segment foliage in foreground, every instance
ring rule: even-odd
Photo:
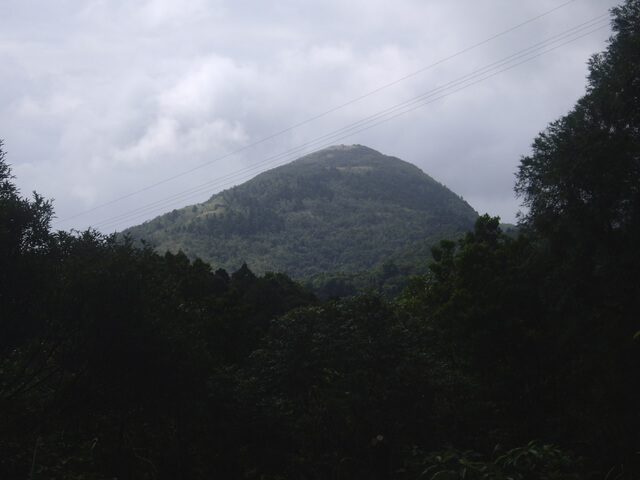
[[[440,451],[425,453],[414,447],[410,451],[407,463],[398,473],[407,474],[412,478],[426,478],[432,480],[584,480],[594,476],[586,471],[582,461],[571,452],[565,451],[551,444],[540,444],[536,442],[529,442],[526,446],[511,449],[505,452],[500,445],[496,446],[491,459],[487,460],[474,451],[461,451],[451,448]]]

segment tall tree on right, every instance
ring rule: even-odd
[[[640,288],[638,247],[640,243],[640,0],[629,0],[612,11],[613,34],[606,51],[591,58],[586,93],[569,113],[551,124],[534,140],[532,155],[522,158],[517,175],[516,191],[527,210],[521,217],[521,224],[533,237],[538,247],[536,265],[548,271],[542,289],[549,317],[553,319],[557,370],[557,393],[564,408],[559,414],[566,436],[578,441],[597,443],[605,461],[640,463],[640,410],[640,394],[637,380],[640,364],[640,345],[632,339],[639,326]]]
[[[640,221],[640,1],[628,0],[625,5],[613,10],[613,28],[616,33],[609,41],[609,48],[603,53],[595,55],[590,59],[587,92],[567,115],[553,123],[533,141],[533,155],[522,158],[517,175],[516,193],[524,199],[524,205],[530,210],[521,217],[525,225],[557,243],[568,235],[572,242],[585,234],[596,246],[627,238],[629,234],[637,235]]]

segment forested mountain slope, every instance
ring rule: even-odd
[[[183,251],[191,258],[199,257],[213,265],[236,270],[244,261],[256,272],[281,271],[298,278],[325,271],[352,271],[369,269],[398,249],[432,236],[466,231],[472,227],[478,214],[464,200],[411,164],[363,146],[334,146],[306,156],[286,165],[268,171],[243,184],[214,195],[206,202],[168,213],[125,232],[135,238],[150,241],[160,250]]]

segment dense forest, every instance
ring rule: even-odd
[[[433,250],[428,273],[411,276],[400,294],[392,298],[377,292],[320,300],[282,272],[256,274],[245,264],[231,272],[181,253],[159,253],[130,239],[93,232],[53,232],[53,204],[40,196],[23,198],[15,185],[5,153],[0,147],[0,478],[14,479],[392,479],[640,479],[640,278],[640,0],[628,0],[611,15],[614,34],[606,51],[591,58],[586,92],[569,113],[554,122],[535,138],[531,154],[521,159],[514,186],[525,207],[517,236],[502,233],[498,219],[484,214],[460,240],[442,240]]]

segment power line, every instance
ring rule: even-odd
[[[308,119],[304,121],[262,138],[245,146],[207,162],[125,195],[57,221],[53,224],[57,225],[79,217],[147,191],[193,172],[204,167],[238,154],[263,143],[339,110],[371,96],[428,70],[434,67],[459,56],[509,33],[552,13],[576,1],[570,0],[558,6],[486,39],[412,73],[373,90],[365,94]]]
[[[605,15],[601,15],[591,20],[483,67],[406,101],[400,103],[291,149],[280,153],[240,170],[159,201],[96,224],[103,227],[114,226],[126,220],[133,220],[157,211],[166,211],[167,205],[173,206],[178,203],[173,200],[192,198],[204,191],[208,191],[215,186],[225,185],[232,179],[247,179],[255,175],[254,171],[259,171],[267,166],[280,164],[283,158],[293,158],[316,151],[329,145],[386,122],[495,76],[603,28],[607,27]]]
[[[487,74],[498,67],[489,68],[492,64],[448,83],[446,89],[442,86],[432,90],[430,94],[424,94],[378,113],[289,150],[268,158],[251,166],[241,170],[173,196],[151,204],[131,212],[126,213],[95,225],[100,226],[120,223],[129,217],[138,218],[154,211],[161,211],[167,207],[163,207],[159,210],[155,207],[177,198],[190,198],[204,190],[208,190],[214,186],[224,184],[226,180],[237,177],[246,172],[259,171],[267,165],[278,164],[281,159],[287,157],[295,158],[300,155],[307,154],[330,145],[338,141],[349,137],[383,123],[459,91],[540,56],[605,27],[596,25],[593,29],[579,36],[493,73]],[[507,65],[523,57],[524,55],[515,54],[505,58],[515,57],[508,62],[494,62],[500,66]],[[460,87],[454,90],[431,99],[425,102],[424,100],[456,87]],[[481,75],[485,76],[470,83],[463,84]],[[251,173],[241,178],[251,178],[255,173]],[[555,42],[545,44],[544,46],[548,46]],[[531,50],[531,47],[522,51]],[[567,35],[560,39],[566,39]]]

